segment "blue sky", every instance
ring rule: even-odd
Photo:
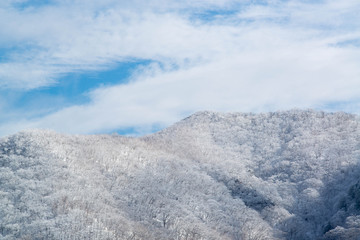
[[[275,0],[263,1],[205,0],[201,1],[139,0],[128,2],[112,0],[97,1],[89,0],[52,0],[46,1],[5,0],[0,3],[0,137],[30,128],[44,128],[66,133],[90,134],[95,133],[147,134],[168,126],[197,111],[207,110],[227,112],[258,112],[284,110],[294,108],[311,108],[327,111],[343,111],[359,114],[360,98],[360,48],[360,2],[352,0],[346,1],[281,1]]]

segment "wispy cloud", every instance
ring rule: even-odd
[[[167,4],[161,1],[150,4],[140,1],[138,5],[130,4],[119,5],[111,1],[106,1],[101,3],[76,1],[74,5],[66,2],[43,7],[29,7],[24,9],[6,8],[1,10],[0,34],[3,48],[9,48],[8,61],[0,66],[1,85],[11,88],[32,88],[52,83],[56,75],[74,71],[85,70],[103,69],[108,64],[115,61],[125,61],[130,58],[152,59],[166,62],[167,60],[177,61],[202,57],[212,52],[207,52],[215,42],[204,43],[202,37],[213,37],[207,36],[207,29],[200,29],[196,26],[192,26],[182,15],[175,11],[178,4]],[[26,48],[11,49],[25,44]],[[162,6],[162,8],[155,10],[155,6]],[[196,5],[202,8],[202,3]],[[48,82],[43,80],[48,78]]]
[[[54,85],[65,74],[86,71],[104,71],[113,67],[115,63],[145,59],[155,63],[136,71],[127,84],[99,88],[88,93],[90,103],[65,107],[43,117],[24,118],[19,121],[3,124],[0,133],[10,133],[26,127],[52,128],[60,131],[82,133],[109,131],[124,128],[150,129],[155,125],[165,126],[192,112],[199,110],[238,111],[262,111],[301,107],[319,107],[331,102],[348,102],[356,105],[360,89],[359,71],[360,50],[358,45],[345,43],[356,42],[360,39],[359,17],[360,3],[356,1],[321,1],[315,2],[293,1],[245,1],[240,4],[236,1],[133,1],[128,4],[110,0],[104,1],[55,1],[46,5],[38,6],[27,2],[26,7],[19,8],[9,1],[0,5],[0,30],[2,51],[6,56],[0,63],[0,87],[10,89],[19,88],[25,90]]]

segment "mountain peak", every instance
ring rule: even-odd
[[[356,115],[296,109],[269,113],[234,113],[198,112],[162,131],[142,138],[128,138],[103,135],[82,136],[63,135],[44,130],[34,130],[23,132],[1,139],[0,144],[0,191],[2,206],[0,218],[0,238],[9,239],[33,238],[42,239],[92,238],[97,239],[306,239],[357,239],[360,235],[359,181],[360,177],[360,133],[359,120]]]

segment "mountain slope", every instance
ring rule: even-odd
[[[359,118],[351,114],[293,110],[291,111],[261,114],[222,113],[202,112],[193,115],[158,133],[140,138],[130,138],[118,136],[72,136],[37,130],[23,132],[0,140],[0,238],[6,239],[223,239],[357,239],[360,235],[360,135]]]

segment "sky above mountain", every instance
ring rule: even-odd
[[[331,0],[315,1],[281,1],[273,0],[265,1],[203,0],[195,1],[179,0],[127,1],[105,0],[100,1],[88,0],[1,0],[0,8],[0,136],[5,135],[29,128],[45,128],[68,133],[107,133],[142,134],[156,131],[200,110],[248,112],[273,111],[294,108],[313,108],[328,111],[341,111],[360,113],[360,2],[356,0],[340,1]]]

